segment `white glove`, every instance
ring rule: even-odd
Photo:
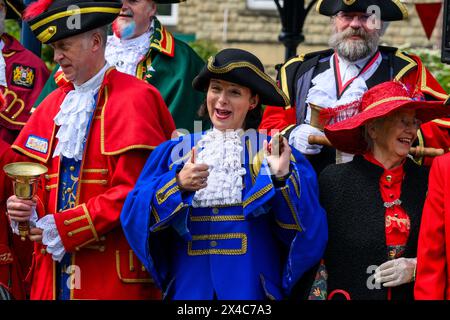
[[[313,135],[324,136],[324,133],[318,129],[310,125],[306,124],[301,124],[294,129],[290,134],[289,139],[289,144],[293,145],[297,149],[303,154],[312,155],[319,154],[323,146],[315,144],[312,145],[308,143],[308,136]]]
[[[384,287],[393,287],[397,286],[414,281],[414,275],[417,262],[417,258],[397,258],[399,259],[390,260],[384,263],[378,267],[375,271],[374,277],[376,283],[382,283]]]

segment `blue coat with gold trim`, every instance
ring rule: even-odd
[[[316,175],[308,161],[294,148],[291,160],[291,174],[284,187],[276,188],[272,182],[266,160],[257,161],[262,142],[267,137],[255,132],[252,136],[247,132],[242,138],[244,166],[246,170],[241,204],[211,208],[195,208],[191,206],[194,193],[181,193],[176,182],[176,175],[190,156],[190,150],[200,138],[200,134],[190,135],[166,142],[154,150],[147,162],[133,191],[128,195],[121,214],[121,221],[126,236],[132,248],[163,290],[164,296],[173,299],[280,299],[287,295],[305,271],[319,261],[324,251],[327,239],[327,229],[325,213],[318,201],[318,188]]]

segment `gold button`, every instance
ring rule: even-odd
[[[70,166],[69,170],[70,168],[70,171],[73,171],[71,172],[75,171],[75,167],[74,166]]]
[[[68,235],[70,237],[74,236],[73,235],[73,233],[72,232],[68,232],[67,236]]]
[[[56,31],[56,27],[52,26],[49,26],[47,30],[49,34],[54,34]]]
[[[50,178],[51,177],[47,174],[45,174],[44,178],[45,176],[45,179],[49,180]]]
[[[80,247],[75,247],[75,249],[76,251],[80,251]]]
[[[51,189],[50,186],[45,186],[45,189],[48,191]]]
[[[218,214],[219,213],[219,209],[217,208],[213,208],[212,210],[213,214]]]
[[[216,247],[217,246],[217,242],[215,241],[211,241],[210,244],[211,247]]]
[[[65,224],[66,226],[70,224],[68,220],[64,220],[63,224],[64,222],[64,226]]]
[[[68,193],[72,193],[72,187],[71,189],[70,187],[66,189],[67,194]]]
[[[389,183],[392,179],[392,176],[391,175],[387,175],[386,178],[386,179]]]
[[[100,246],[99,249],[100,252],[104,252],[105,250],[105,246]]]
[[[42,248],[40,252],[42,253],[40,254],[44,254],[43,255],[47,253],[46,249],[44,248]]]

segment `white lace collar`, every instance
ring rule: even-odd
[[[196,163],[204,163],[209,165],[209,175],[207,181],[207,187],[196,192],[193,201],[193,207],[208,207],[220,205],[227,205],[238,204],[242,202],[243,177],[246,171],[242,164],[241,154],[243,149],[241,141],[242,130],[234,130],[221,131],[214,128],[206,132],[199,141],[197,145],[199,149]]]
[[[54,119],[55,124],[60,127],[57,134],[58,142],[52,157],[63,156],[67,158],[72,158],[78,161],[82,159],[86,132],[89,121],[92,113],[95,108],[96,102],[94,97],[101,85],[105,74],[110,65],[107,62],[104,67],[93,77],[89,80],[81,85],[74,85],[75,89],[68,92],[60,107],[60,110]]]
[[[145,56],[150,48],[150,39],[154,31],[154,22],[153,20],[148,31],[135,38],[129,39],[121,39],[114,35],[108,37],[108,39],[105,54],[106,59],[110,64],[115,66],[117,70],[131,75],[135,75],[137,65]]]

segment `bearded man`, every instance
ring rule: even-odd
[[[329,108],[343,120],[358,110],[347,110],[346,114],[336,107],[356,101],[370,88],[380,83],[394,79],[400,80],[412,89],[418,88],[425,93],[425,100],[443,100],[448,96],[435,79],[423,65],[419,57],[405,53],[394,47],[379,46],[380,38],[386,28],[387,22],[406,19],[408,15],[406,7],[398,1],[356,0],[351,1],[341,0],[324,0],[318,2],[316,9],[319,13],[331,17],[332,34],[329,41],[330,49],[294,57],[281,66],[278,76],[279,85],[290,99],[291,105],[284,109],[277,107],[267,106],[259,129],[278,130],[285,134],[291,144],[307,156],[318,174],[327,165],[336,162],[336,149],[308,143],[308,136],[313,135],[323,135],[322,131],[311,125],[311,105]],[[340,161],[344,162],[351,159],[352,155],[340,154]]]

